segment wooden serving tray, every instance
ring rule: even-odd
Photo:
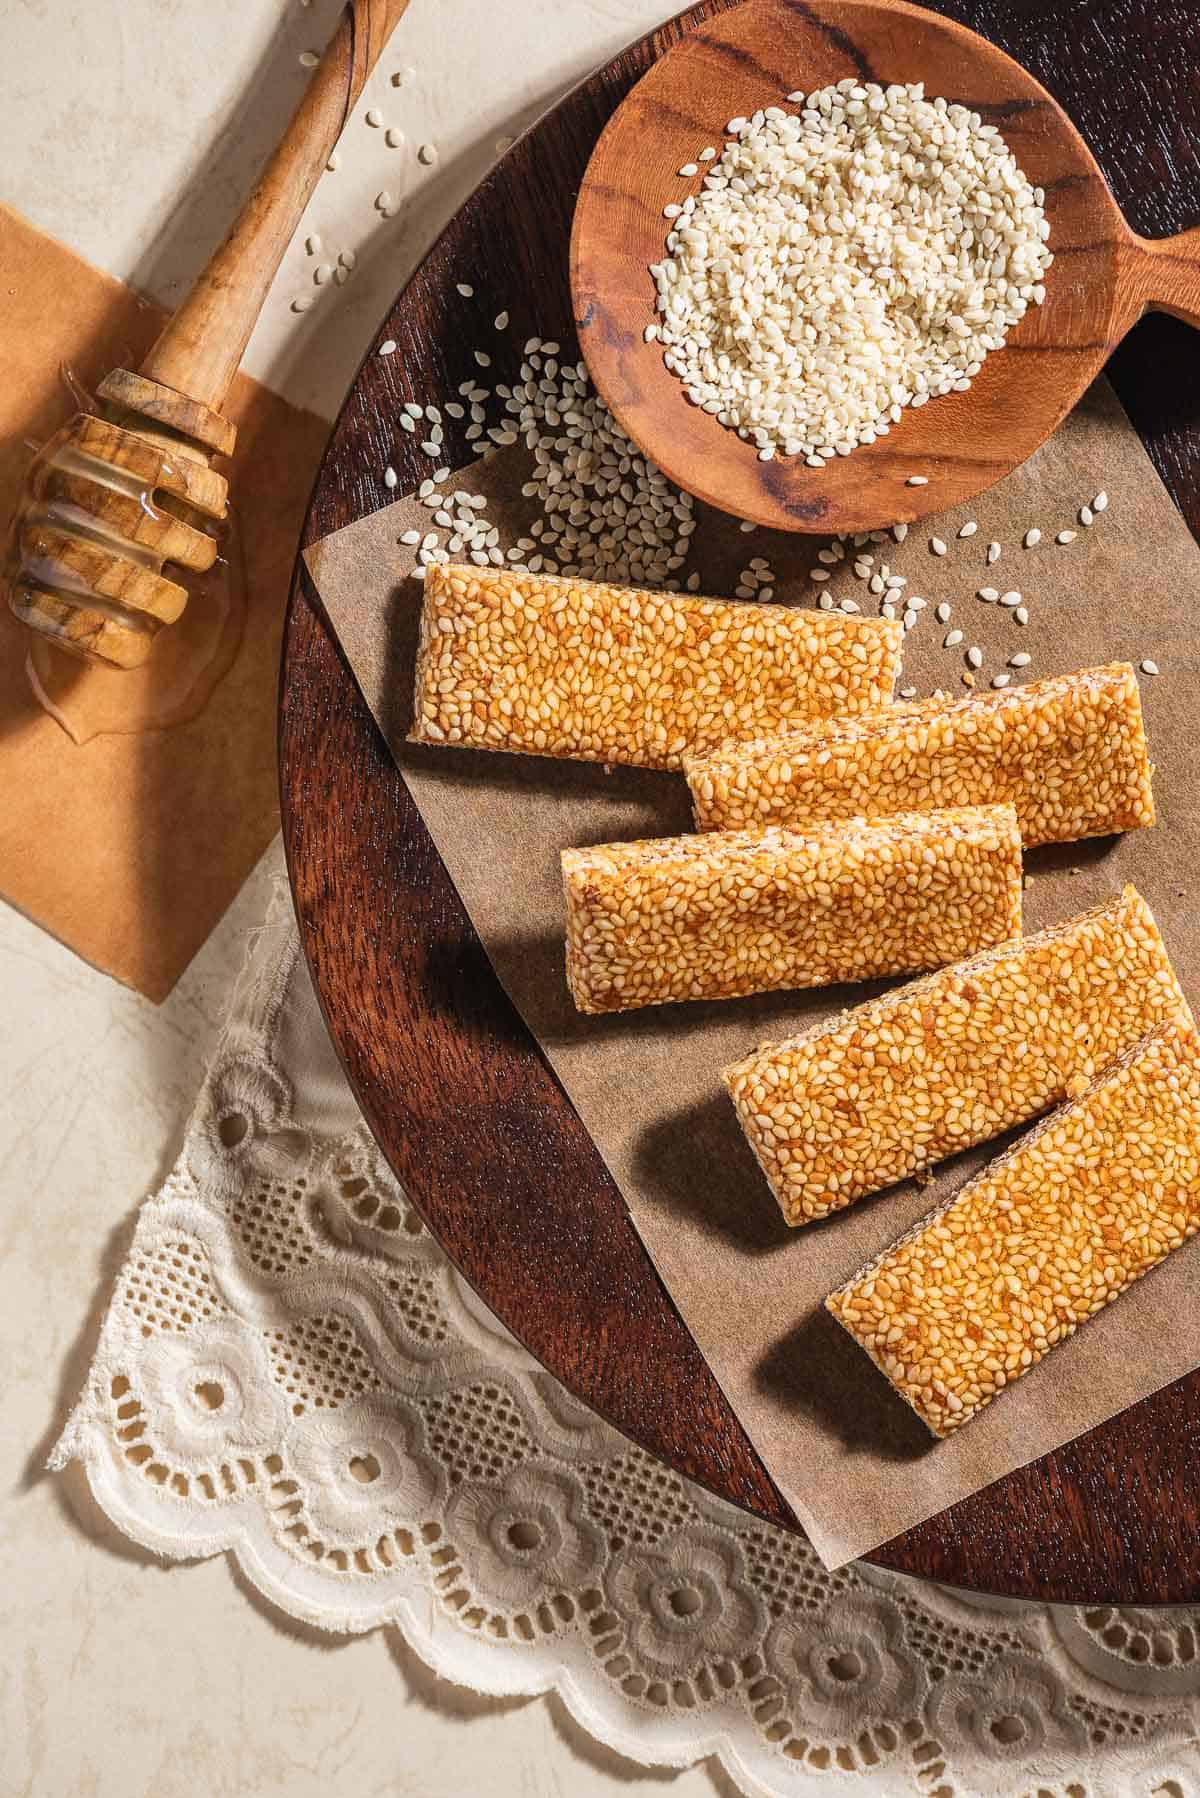
[[[456,1265],[513,1332],[572,1390],[653,1454],[762,1519],[797,1528],[655,1273],[610,1175],[531,1035],[500,987],[418,813],[329,630],[309,578],[299,564],[286,626],[280,697],[280,776],[284,836],[303,945],[332,1037],[368,1123],[409,1195]],[[1200,1599],[1200,1371],[891,1542],[871,1557],[880,1565],[978,1590],[1066,1602],[1194,1602]],[[489,295],[512,312],[513,329],[572,338],[566,252],[575,192],[598,134],[623,95],[666,47],[737,0],[706,0],[628,49],[576,89],[514,146],[451,223],[382,322],[378,339],[394,338],[412,392],[449,395],[472,369],[470,350]],[[1190,53],[1187,16],[1152,0],[1109,0],[1090,9],[1028,7],[1027,0],[945,0],[935,9],[992,38],[1054,91],[1089,139],[1135,229],[1158,236],[1200,223],[1188,199],[1200,192],[1200,92],[1177,81]],[[1123,402],[1194,533],[1200,537],[1200,338],[1161,316],[1139,326],[1109,367]],[[305,526],[306,544],[390,502],[382,471],[391,461],[406,492],[430,471],[413,438],[398,431],[384,363],[373,351],[364,362],[331,438]],[[450,465],[470,461],[470,450],[445,421]],[[471,282],[481,299],[466,303],[455,288]]]

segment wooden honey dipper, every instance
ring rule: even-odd
[[[14,521],[10,558],[9,606],[20,622],[78,656],[127,670],[145,663],[159,630],[179,618],[188,601],[187,587],[162,571],[167,564],[200,575],[212,567],[219,553],[212,526],[226,516],[228,483],[209,463],[233,451],[236,429],[220,412],[275,273],[345,122],[408,0],[351,0],[282,139],[230,231],[136,372],[113,370],[96,390],[100,411],[79,411],[44,446],[31,469]]]

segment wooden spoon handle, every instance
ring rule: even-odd
[[[1156,240],[1135,238],[1140,261],[1139,282],[1145,307],[1169,313],[1200,329],[1200,227],[1173,236]]]
[[[141,365],[143,376],[219,412],[240,362],[272,280],[335,143],[395,24],[405,11],[409,0],[350,0],[282,140],[231,229]]]

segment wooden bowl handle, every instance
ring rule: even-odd
[[[396,23],[406,10],[409,0],[350,0],[282,140],[225,239],[140,366],[142,375],[219,413],[271,283],[337,139]]]
[[[1136,238],[1143,308],[1164,311],[1200,330],[1200,227],[1170,237],[1156,240]]]

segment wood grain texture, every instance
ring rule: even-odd
[[[1016,61],[962,25],[900,0],[746,0],[688,36],[637,83],[603,132],[586,172],[571,234],[571,280],[579,338],[596,385],[623,428],[678,483],[711,503],[772,528],[819,532],[864,530],[913,520],[960,505],[993,484],[1045,442],[1099,372],[1112,350],[1148,307],[1161,304],[1194,324],[1200,316],[1200,258],[1195,238],[1148,244],[1128,228],[1085,141],[1050,93]],[[991,355],[969,388],[907,413],[888,435],[814,470],[799,455],[759,462],[755,448],[686,400],[683,384],[663,363],[661,344],[644,342],[644,328],[656,315],[649,265],[662,259],[668,229],[662,206],[698,190],[702,175],[682,181],[676,172],[705,145],[723,145],[728,116],[779,103],[796,86],[810,91],[847,77],[888,83],[925,81],[926,91],[965,103],[998,128],[1033,185],[1044,187],[1055,261],[1046,278],[1046,299],[1010,332],[1006,353]],[[905,485],[913,473],[927,478],[924,488]]]
[[[280,752],[284,830],[302,938],[329,1028],[368,1121],[413,1199],[458,1266],[509,1326],[565,1383],[651,1451],[757,1515],[788,1526],[792,1521],[655,1275],[612,1182],[529,1033],[503,993],[302,573],[298,573],[287,629],[281,691]],[[730,0],[711,0],[623,52],[517,143],[446,231],[379,329],[398,353],[367,356],[331,442],[305,532],[308,542],[390,501],[382,473],[390,460],[408,487],[427,473],[427,461],[394,423],[404,399],[442,395],[476,372],[471,356],[499,303],[510,307],[513,336],[571,332],[564,249],[575,194],[599,132],[625,93],[687,25],[725,12]],[[873,1558],[888,1566],[973,1589],[1074,1602],[1193,1602],[1200,1598],[1200,1375],[1191,1375],[1109,1423],[890,1543]],[[987,34],[1031,69],[1080,122],[1136,231],[1161,236],[1200,224],[1200,96],[1175,78],[1195,26],[1192,0],[1109,0],[1086,14],[1032,0],[944,0],[939,11]],[[1177,320],[1157,317],[1137,326],[1110,367],[1125,404],[1192,529],[1200,535],[1200,342]],[[446,421],[449,461],[468,459],[459,426]],[[477,296],[468,302],[454,292],[466,269]]]

